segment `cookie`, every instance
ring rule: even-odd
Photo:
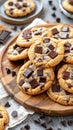
[[[57,80],[55,80],[50,88],[48,89],[47,94],[51,100],[52,99],[54,101],[63,105],[69,105],[67,106],[72,105],[73,105],[73,94],[70,93],[66,91],[62,88],[60,86]]]
[[[31,45],[31,46],[28,51],[28,56],[31,62],[38,66],[41,65],[45,66],[46,67],[51,66],[51,67],[55,66],[62,61],[62,60],[64,56],[64,48],[63,44],[59,43],[61,42],[56,42],[52,39],[48,37],[44,37],[41,42]]]
[[[32,44],[37,42],[41,40],[42,37],[46,36],[48,32],[47,27],[40,26],[42,27],[38,26],[40,27],[33,27],[29,29],[25,30],[24,29],[18,37],[16,42],[19,46],[24,47],[30,47],[31,44],[32,46]]]
[[[73,39],[69,39],[71,40],[67,40],[66,42],[62,42],[63,45],[64,43],[64,56],[63,61],[67,63],[73,64]]]
[[[36,67],[34,64],[29,61],[23,65],[20,69],[17,76],[17,84],[19,88],[21,91],[30,95],[37,95],[47,90],[51,85],[54,79],[54,73],[52,68],[44,68],[40,66],[41,67]]]
[[[62,3],[63,8],[68,11],[68,12],[73,13],[73,0],[64,0]]]
[[[28,48],[26,47],[21,47],[19,46],[15,43],[13,44],[10,46],[9,46],[7,54],[8,59],[12,61],[15,61],[24,59],[28,57]]]
[[[4,5],[5,11],[6,14],[11,17],[21,17],[26,16],[26,15],[31,13],[33,10],[34,12],[34,10],[36,6],[33,0],[9,0],[7,1],[6,1]]]
[[[60,25],[55,26],[50,29],[49,28],[48,35],[49,36],[53,38],[55,39],[53,40],[60,41],[58,40],[62,41],[73,38],[73,28],[71,26],[63,24],[58,24]]]
[[[8,113],[4,107],[2,106],[0,106],[0,130],[4,130],[8,123],[9,122]]]
[[[69,64],[66,64],[64,65],[59,69],[58,74],[58,80],[61,87],[67,91],[71,93],[73,93],[73,65]]]

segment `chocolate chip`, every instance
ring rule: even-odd
[[[12,48],[17,49],[15,48],[19,47],[16,43],[15,46]]]
[[[54,28],[53,30],[52,28],[52,34],[54,35],[59,33],[60,32],[56,29],[58,28]]]
[[[62,76],[64,80],[68,80],[70,75],[70,72],[66,71],[64,71]]]
[[[22,47],[17,47],[16,50],[17,50],[19,54],[25,49],[27,49]]]
[[[26,29],[23,33],[22,37],[26,39],[27,39],[27,40],[32,38],[32,34],[29,28],[27,31]]]
[[[53,84],[52,87],[52,91],[55,92],[60,92],[60,86],[59,85]]]
[[[18,3],[17,3],[14,5],[18,8],[16,9],[21,9],[23,7]]]
[[[69,30],[69,27],[68,26],[64,26],[61,31],[66,32],[70,31]]]
[[[64,44],[65,47],[69,47],[70,49],[71,45],[68,41],[67,43]]]
[[[47,128],[46,130],[53,130],[53,128],[49,127],[51,128]]]
[[[11,106],[10,105],[8,101],[4,106],[7,108]]]
[[[12,77],[16,76],[16,72],[14,71],[10,72],[12,73]]]
[[[17,31],[17,26],[16,25],[10,29],[13,29],[11,30]]]
[[[27,3],[23,3],[23,7],[28,7]]]
[[[13,118],[16,118],[18,115],[17,111],[13,111],[11,114]]]
[[[38,69],[37,72],[37,76],[43,76],[43,69]]]
[[[24,25],[20,27],[20,30],[23,30],[24,29]]]
[[[9,2],[8,4],[9,6],[13,6],[15,4],[13,2]]]
[[[13,14],[13,10],[15,9],[11,8],[10,7],[9,11],[12,16]]]
[[[72,94],[66,91],[65,92],[66,95],[69,95]]]
[[[49,56],[53,59],[58,56],[58,53],[54,51],[51,51],[49,54]]]
[[[55,47],[51,44],[47,47],[51,50],[55,49],[53,48]]]
[[[47,38],[42,41],[45,43],[49,43],[51,41],[49,40],[51,39]]]
[[[67,124],[70,126],[73,126],[73,120],[68,120]]]
[[[54,13],[50,14],[54,17],[56,17],[56,14]]]
[[[33,72],[34,71],[29,68],[27,68],[23,74],[24,76],[28,78],[32,75]]]
[[[40,114],[40,119],[43,119],[47,116],[43,113]]]
[[[47,127],[46,124],[46,122],[42,120],[41,121],[41,126],[45,128]]]
[[[61,19],[60,18],[56,18],[56,22],[60,23],[61,21]]]
[[[69,38],[69,34],[68,34],[64,32],[59,35],[61,39],[68,39]]]
[[[69,53],[70,52],[70,48],[68,47],[64,47],[64,51],[65,53]]]
[[[60,123],[63,125],[61,126],[67,127],[66,121],[64,120],[63,119]]]
[[[48,1],[49,5],[52,5],[52,0],[50,0]]]
[[[30,130],[30,126],[28,124],[24,126],[24,129],[29,130]]]
[[[11,73],[11,70],[8,68],[6,68],[6,73],[9,74]]]
[[[24,84],[24,80],[22,78],[19,83],[20,87],[21,86]]]
[[[3,116],[0,112],[0,118],[3,118]]]
[[[25,91],[27,92],[29,88],[27,87],[25,87]]]
[[[66,61],[67,60],[67,56],[64,56],[63,60]]]
[[[73,0],[69,0],[69,4],[73,6]]]
[[[33,79],[29,81],[30,84],[33,89],[35,89],[38,85],[39,87],[39,85],[36,79]]]
[[[55,12],[56,8],[55,5],[54,7],[53,5],[52,10],[54,10]]]
[[[46,77],[43,76],[39,78],[39,82],[46,82]]]
[[[35,46],[35,53],[37,53],[42,54],[42,50],[43,51],[41,46],[37,46],[36,48]]]

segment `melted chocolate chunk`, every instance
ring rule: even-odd
[[[54,47],[51,43],[48,48],[51,50],[54,50]]]
[[[61,31],[64,32],[68,32],[69,31],[69,27],[68,26],[64,26]]]
[[[64,44],[65,47],[69,47],[70,49],[71,45],[68,41],[67,43]]]
[[[54,28],[53,30],[52,28],[52,34],[54,35],[59,33],[60,32],[56,29],[58,28]]]
[[[27,39],[27,40],[32,38],[32,34],[29,28],[27,31],[26,29],[23,33],[23,36],[22,37],[26,39]]]
[[[38,85],[39,87],[39,85],[36,79],[33,79],[29,81],[30,84],[33,89],[35,89]]]
[[[23,3],[23,7],[28,7],[27,3]]]
[[[49,40],[51,39],[47,38],[42,41],[45,43],[49,43],[51,41]]]
[[[64,71],[62,76],[64,80],[70,79],[69,78],[70,76],[70,72],[66,71]]]
[[[21,87],[24,83],[24,79],[21,79],[19,83],[19,84]]]
[[[26,48],[21,47],[17,47],[16,49],[20,55],[20,53]]]
[[[11,114],[13,118],[16,118],[18,115],[17,111],[13,111]]]
[[[23,74],[24,76],[28,78],[32,75],[33,72],[34,71],[29,68],[27,68]]]
[[[28,124],[24,126],[24,129],[29,130],[30,130],[30,126]]]
[[[69,38],[69,34],[68,34],[64,32],[59,35],[61,39],[68,39]]]
[[[43,50],[41,46],[37,46],[36,48],[35,46],[35,53],[43,54],[42,53]]]
[[[69,53],[70,52],[70,48],[68,47],[64,47],[64,51],[65,53]]]
[[[51,51],[49,54],[49,56],[53,59],[58,56],[58,53],[54,51]]]
[[[60,92],[60,86],[59,85],[53,84],[52,87],[52,91],[55,92]]]
[[[9,2],[8,4],[9,6],[13,6],[15,4],[13,2]]]
[[[3,118],[3,116],[0,112],[0,118]]]
[[[4,106],[7,108],[11,106],[10,105],[8,101]]]
[[[44,82],[45,84],[46,80],[46,77],[43,76],[39,78],[39,82]]]
[[[12,71],[8,68],[6,68],[7,75],[8,74],[12,73],[10,72]]]
[[[67,127],[67,124],[65,120],[62,120],[60,123],[63,125],[61,126]]]
[[[16,76],[16,72],[14,71],[12,71],[12,77]]]
[[[3,30],[0,35],[0,43],[5,43],[11,32],[7,31],[8,30]]]
[[[73,0],[69,0],[69,4],[73,6]]]
[[[43,69],[38,69],[37,72],[37,76],[43,76]]]
[[[17,9],[21,9],[23,7],[18,3],[15,4],[15,5]]]

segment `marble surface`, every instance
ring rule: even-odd
[[[50,117],[52,116],[44,116],[40,117],[40,114],[36,113],[31,116],[30,114],[27,119],[19,125],[14,128],[13,128],[9,130],[73,130],[73,115],[69,116],[57,116],[59,117],[54,116]],[[53,2],[53,4],[51,5],[49,5],[49,1],[51,0],[42,0],[43,4],[44,5],[43,10],[40,16],[38,17],[41,18],[46,21],[55,22],[57,21],[55,20],[61,20],[62,24],[63,23],[73,24],[73,20],[68,18],[61,12],[59,7],[58,0],[52,0]],[[1,23],[8,26],[8,27],[12,28],[15,26],[7,24],[0,20],[0,24]],[[18,25],[16,31],[13,32],[16,33],[19,31],[20,31],[20,29],[22,26],[21,24],[19,27]],[[4,3],[5,0],[0,0],[0,5]],[[40,120],[40,124],[39,121],[37,124],[35,121],[36,119]],[[27,127],[29,129],[26,129],[25,125],[26,127],[28,123],[29,127],[30,125],[30,128]],[[56,17],[53,17],[52,14],[55,13],[56,15]],[[54,5],[56,7],[56,11],[54,7]],[[28,26],[26,25],[28,24],[24,25],[24,27]],[[20,129],[23,127],[25,129]],[[41,125],[44,124],[46,125]]]

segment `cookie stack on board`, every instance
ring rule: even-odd
[[[9,45],[7,56],[10,61],[24,60],[25,61],[23,65],[21,67],[17,75],[17,84],[20,90],[24,93],[31,95],[37,95],[46,91],[48,96],[54,101],[61,104],[66,105],[73,105],[73,61],[73,29],[71,26],[63,24],[60,24],[49,28],[48,25],[42,26],[33,27],[29,29],[25,30],[23,30],[16,40],[16,42],[10,46]]]

